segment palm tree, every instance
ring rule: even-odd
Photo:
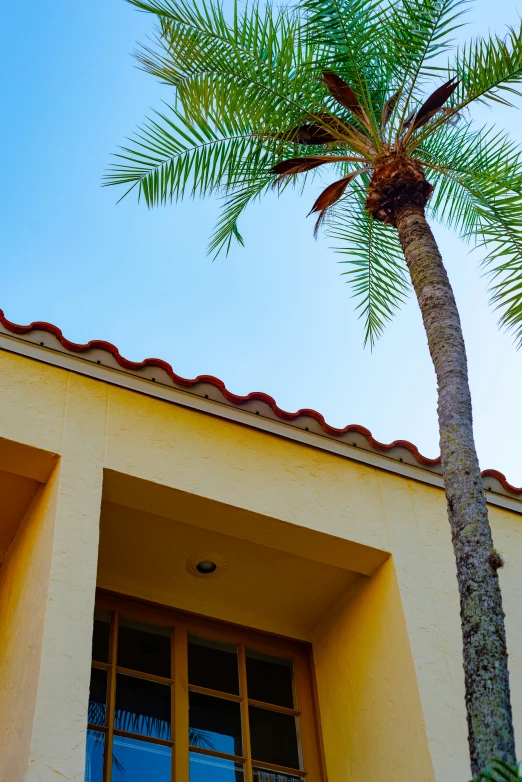
[[[515,758],[503,609],[497,571],[503,561],[494,549],[474,439],[465,346],[455,299],[427,216],[440,221],[486,249],[484,263],[492,277],[492,300],[500,310],[500,323],[522,341],[522,152],[501,130],[475,126],[468,110],[477,102],[509,104],[522,79],[522,29],[508,29],[504,38],[476,39],[456,49],[450,39],[461,23],[467,0],[302,0],[282,9],[235,5],[228,21],[218,0],[128,0],[134,7],[156,15],[158,24],[154,41],[136,51],[141,67],[175,89],[175,101],[141,127],[131,145],[123,148],[105,183],[135,189],[151,208],[191,194],[224,194],[224,209],[210,243],[210,253],[226,252],[234,239],[243,242],[237,223],[246,206],[274,186],[281,193],[301,175],[300,184],[327,164],[339,175],[318,197],[311,210],[343,253],[365,328],[365,343],[373,344],[404,299],[411,282],[418,301],[437,378],[441,458],[460,594],[466,698],[472,774],[481,773],[493,757],[514,765]]]

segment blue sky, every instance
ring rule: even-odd
[[[2,13],[4,30],[0,74],[4,121],[0,124],[2,167],[0,254],[3,269],[0,305],[8,318],[21,323],[45,319],[58,325],[69,339],[81,342],[96,338],[112,341],[131,360],[154,355],[170,361],[180,375],[215,374],[234,392],[268,391],[283,408],[316,407],[332,425],[363,424],[380,440],[411,439],[428,457],[438,454],[435,379],[419,314],[412,299],[390,326],[372,354],[362,346],[362,331],[338,260],[325,239],[315,242],[306,216],[319,183],[302,199],[289,191],[279,202],[274,194],[250,210],[240,226],[247,245],[212,263],[205,250],[219,207],[218,200],[194,200],[150,212],[132,197],[116,206],[117,190],[99,185],[110,156],[151,109],[170,99],[170,91],[136,68],[130,54],[136,42],[145,40],[153,21],[119,0],[33,0],[29,14],[24,3],[9,3]],[[481,256],[439,227],[435,228],[459,304],[468,348],[477,445],[482,466],[503,470],[511,482],[522,486],[522,351],[516,351],[509,336],[496,331],[496,317],[487,304],[486,283],[477,268]],[[510,0],[477,0],[465,35],[504,30],[505,23],[517,23],[518,15]],[[521,141],[520,110],[482,109],[475,116],[507,128]]]

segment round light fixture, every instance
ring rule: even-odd
[[[199,573],[205,574],[209,574],[214,572],[217,568],[216,563],[210,560],[203,560],[198,563],[196,567]]]
[[[227,564],[223,556],[216,552],[202,551],[188,558],[186,565],[187,572],[197,578],[215,578],[221,576],[226,570]]]

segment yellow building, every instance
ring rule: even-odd
[[[382,446],[362,426],[333,430],[312,410],[288,415],[263,393],[237,398],[213,377],[184,380],[162,361],[128,362],[108,343],[71,344],[50,324],[17,327],[0,317],[0,782],[102,782],[189,782],[464,782],[469,778],[458,600],[454,563],[439,464],[425,458],[407,441]],[[496,545],[507,561],[500,574],[505,604],[515,725],[520,750],[522,746],[522,494],[497,473],[487,470],[484,479]]]

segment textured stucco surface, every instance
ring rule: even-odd
[[[62,456],[59,497],[57,505],[47,609],[42,645],[42,656],[34,721],[28,782],[50,782],[57,779],[83,780],[84,764],[85,730],[90,672],[92,625],[95,592],[103,470],[106,400],[106,390],[95,382],[71,374],[68,378],[61,432],[60,452]]]
[[[106,466],[114,470],[240,507],[381,549],[386,549],[386,528],[382,514],[377,472],[356,463],[251,429],[117,388],[111,388],[107,430]]]
[[[431,752],[437,780],[451,782],[469,777],[469,767],[464,700],[464,687],[461,657],[461,641],[458,596],[454,560],[443,492],[412,482],[390,481],[384,473],[380,477],[383,511],[387,524],[390,549],[393,553],[401,596],[423,709]]]
[[[284,551],[259,545],[234,536],[208,530],[191,523],[184,523],[110,503],[103,503],[101,519],[98,570],[98,585],[102,588],[247,626],[304,640],[311,640],[311,630],[354,580],[362,577],[345,568],[325,564]],[[226,570],[209,584],[208,580],[194,577],[187,569],[187,560],[200,552],[209,552],[223,560]]]
[[[100,513],[104,469],[147,487],[149,494],[137,488],[133,507],[174,519],[298,555],[311,556],[319,534],[332,537],[332,545],[318,546],[317,561],[327,563],[332,547],[343,553],[343,541],[351,545],[349,569],[368,575],[391,552],[396,582],[383,566],[360,593],[349,593],[335,617],[321,620],[337,640],[329,674],[318,682],[331,782],[341,781],[342,764],[335,748],[338,737],[343,748],[351,727],[341,719],[342,696],[335,689],[335,675],[350,679],[350,668],[342,649],[358,667],[359,682],[350,684],[361,697],[369,686],[369,697],[360,702],[362,725],[370,725],[373,711],[383,727],[381,746],[392,752],[405,770],[400,782],[416,782],[433,777],[439,782],[452,782],[469,778],[464,707],[458,596],[444,496],[442,490],[294,442],[5,352],[0,352],[0,437],[60,455],[53,538],[49,556],[49,579],[41,635],[41,659],[36,688],[28,780],[42,782],[66,779],[82,782],[93,602],[96,583]],[[507,561],[500,577],[504,593],[517,742],[522,746],[522,660],[517,652],[522,642],[522,518],[514,512],[490,508],[495,543]],[[350,641],[351,631],[366,639],[375,624],[392,642],[396,663],[392,667],[376,637],[366,651],[373,673],[369,682],[363,659]],[[399,689],[402,693],[402,729],[418,749],[418,764],[408,766],[397,742],[390,746],[386,732],[392,730],[390,716],[401,702]],[[198,497],[198,513],[218,507],[220,515],[208,520],[183,517],[190,507],[181,497]],[[166,510],[154,508],[154,485]],[[373,757],[368,768],[376,774],[381,761]],[[362,779],[372,777],[359,765]],[[430,753],[423,748],[423,731]],[[420,715],[412,721],[405,713]],[[342,564],[332,555],[332,565]],[[379,690],[386,703],[379,704]],[[252,525],[244,521],[252,513]]]
[[[522,518],[498,508],[490,508],[489,512],[495,546],[504,558],[505,566],[498,571],[506,616],[506,632],[509,656],[508,665],[510,673],[511,698],[515,727],[515,737],[518,757],[522,757],[522,542]]]
[[[0,488],[1,508],[0,541],[0,567],[30,503],[41,484],[33,479],[0,469]]]
[[[413,780],[433,782],[434,776],[414,667],[409,646],[408,635],[393,563],[391,557],[371,579],[360,579],[339,601],[316,629],[313,642],[314,658],[323,729],[326,761],[329,782],[364,779],[394,781]]]
[[[49,578],[47,587],[38,593],[39,612],[44,617],[41,632],[41,652],[39,666],[30,664],[37,681],[33,698],[34,720],[27,727],[30,732],[29,765],[26,779],[32,782],[48,782],[65,779],[82,782],[84,773],[85,731],[90,671],[90,650],[96,577],[103,468],[107,392],[104,386],[94,381],[1,352],[0,395],[0,437],[60,455],[59,477],[56,482],[53,527],[48,559]],[[26,564],[16,576],[22,580],[26,579],[29,568]],[[13,633],[12,626],[6,632]]]
[[[45,487],[39,488],[11,544],[5,561],[0,571],[0,778],[1,782],[19,782],[25,778],[30,758],[30,748],[39,675],[43,632],[49,580],[57,495],[58,477],[57,470]]]

